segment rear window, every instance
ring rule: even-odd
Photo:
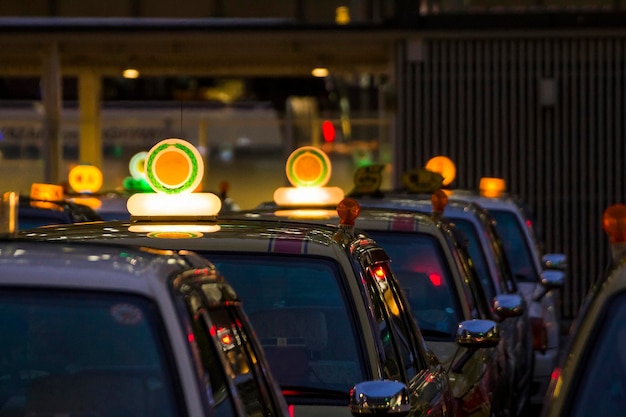
[[[211,253],[210,259],[233,287],[239,296],[262,345],[273,375],[282,387],[293,387],[347,391],[358,381],[363,380],[363,369],[355,336],[354,321],[350,319],[350,305],[343,289],[343,277],[335,263],[321,258],[305,257],[260,256],[239,254],[234,256]]]
[[[146,415],[167,417],[181,415],[176,405],[173,376],[167,364],[154,307],[144,298],[108,294],[39,292],[11,290],[4,290],[0,296],[0,333],[2,340],[0,347],[0,414],[16,415]]]

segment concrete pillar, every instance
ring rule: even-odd
[[[62,80],[59,60],[58,44],[52,43],[43,57],[43,71],[41,81],[42,98],[44,110],[44,140],[43,147],[44,169],[44,181],[48,183],[59,183],[61,179],[60,167],[62,155],[61,150],[61,123],[62,101]]]
[[[101,79],[100,75],[94,71],[83,71],[79,75],[79,163],[85,163],[94,165],[102,170],[102,143],[101,120]]]

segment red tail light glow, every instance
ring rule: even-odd
[[[429,279],[431,282],[433,286],[437,286],[437,287],[441,285],[441,276],[438,274],[434,273],[430,273],[429,275]]]

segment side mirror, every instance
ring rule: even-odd
[[[547,292],[554,289],[558,289],[563,287],[565,279],[565,272],[560,270],[544,270],[540,275],[540,280],[543,290],[539,295],[535,297],[534,301],[540,301]]]
[[[377,380],[358,383],[351,389],[349,407],[353,416],[359,417],[364,414],[389,415],[396,417],[403,417],[408,415],[411,409],[409,390],[406,384],[397,381],[387,380]]]
[[[556,270],[565,271],[567,268],[567,257],[565,254],[553,253],[549,253],[551,254],[546,254],[542,256],[542,262],[545,268],[549,270]]]
[[[459,346],[468,348],[463,354],[451,367],[451,371],[457,373],[462,373],[465,365],[477,350],[481,348],[488,348],[496,346],[500,340],[499,331],[497,325],[494,321],[488,320],[473,319],[459,323],[456,335],[456,341]]]
[[[523,314],[524,310],[524,300],[521,295],[515,294],[499,294],[494,297],[493,302],[493,308],[498,317],[502,320],[511,317],[517,317]]]
[[[460,323],[457,329],[456,336],[456,341],[459,345],[470,349],[475,348],[488,348],[496,346],[500,340],[499,330],[496,323],[491,320],[472,319]]]

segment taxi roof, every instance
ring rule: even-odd
[[[47,226],[18,233],[23,237],[38,240],[48,240],[114,243],[169,249],[184,249],[197,251],[248,252],[283,254],[304,254],[326,256],[336,258],[338,253],[348,251],[351,245],[358,243],[359,250],[382,250],[370,239],[363,235],[352,236],[345,233],[337,233],[342,230],[336,226],[273,220],[219,219],[213,222],[188,222],[184,224],[176,222],[156,224],[144,223],[148,231],[134,231],[135,223],[124,221],[96,222],[79,224]],[[158,232],[154,227],[161,225],[171,227],[175,232]],[[212,228],[207,232],[197,231],[183,232],[187,226],[198,231],[203,227]]]
[[[123,245],[107,245],[61,241],[51,242],[30,241],[18,239],[0,239],[0,286],[34,286],[66,288],[132,291],[146,295],[153,294],[155,282],[163,281],[175,271],[192,267],[184,255],[175,251],[155,250],[144,248],[135,248]]]

